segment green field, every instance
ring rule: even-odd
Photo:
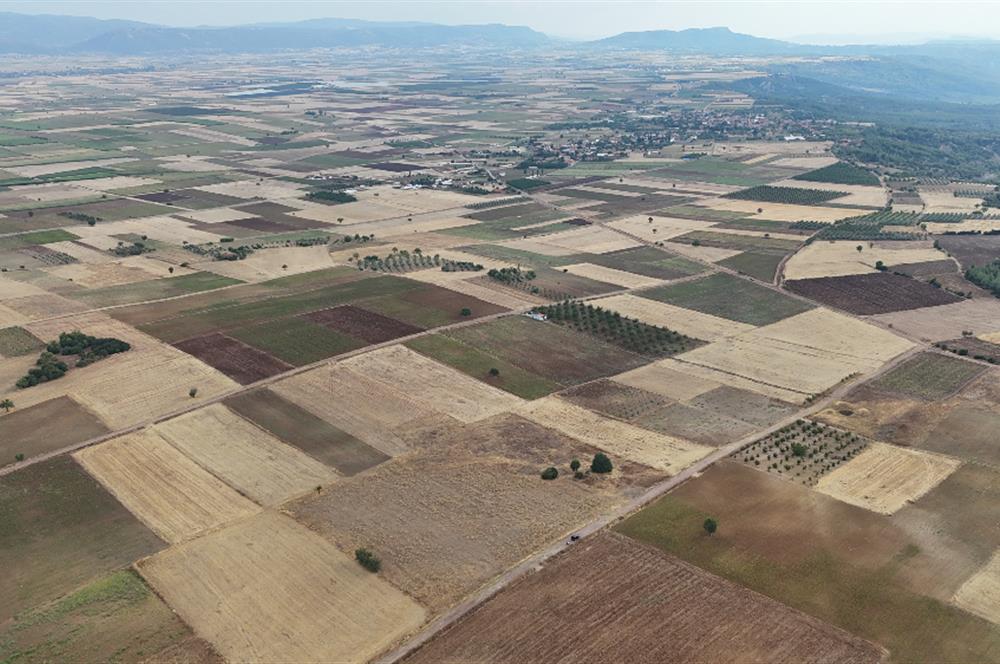
[[[367,345],[364,341],[328,328],[300,317],[293,316],[242,328],[230,332],[229,335],[295,366],[305,365]]]
[[[785,254],[747,251],[722,260],[716,263],[768,283],[773,282],[777,268]]]
[[[78,239],[78,236],[67,231],[59,229],[54,230],[40,231],[2,237],[0,237],[0,250],[13,250],[35,245],[41,245],[58,242]]]
[[[982,365],[934,352],[924,352],[910,359],[870,383],[873,388],[899,395],[927,400],[936,400],[948,397],[985,370]]]
[[[197,272],[192,274],[87,290],[70,294],[71,298],[95,308],[130,304],[185,295],[240,284],[239,280],[214,274],[209,272]]]
[[[561,388],[559,384],[449,336],[438,334],[413,339],[404,344],[412,349],[478,379],[526,399],[536,399]],[[500,371],[498,376],[492,376],[489,371],[494,368]]]
[[[854,185],[881,186],[881,182],[878,177],[866,169],[843,162],[839,162],[834,164],[792,177],[796,180],[818,182]]]
[[[708,314],[753,325],[766,325],[803,312],[812,309],[813,305],[794,299],[779,292],[727,274],[718,273],[703,278],[672,285],[668,285],[643,291],[641,296]]]

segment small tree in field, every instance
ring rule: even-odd
[[[372,573],[376,573],[380,570],[381,564],[380,558],[367,548],[360,548],[356,550],[355,555],[357,562],[363,567]]]
[[[703,527],[707,534],[712,535],[717,531],[718,526],[717,521],[712,518],[706,518],[703,524]]]
[[[602,473],[610,473],[613,469],[613,465],[609,457],[603,453],[600,452],[595,455],[590,468],[592,472],[601,474]]]
[[[500,375],[500,372],[498,368],[494,367],[489,370],[489,375],[493,377],[496,377]]]
[[[472,312],[471,309],[466,307],[461,309],[461,315],[467,317],[467,316],[471,316]]]
[[[558,476],[558,470],[553,467],[549,467],[542,471],[541,476],[542,480],[555,480]]]
[[[0,406],[5,412],[9,412],[10,410],[14,408],[14,403],[11,399],[7,398],[0,401]]]
[[[580,461],[578,459],[574,459],[570,462],[570,466],[571,470],[575,472],[578,471],[581,465]]]
[[[192,398],[196,397],[198,390],[196,387],[192,387],[189,391],[189,396]]]

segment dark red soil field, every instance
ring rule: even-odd
[[[961,299],[944,290],[905,276],[887,273],[876,273],[786,281],[785,285],[790,291],[829,306],[860,315],[878,314],[953,303]]]
[[[185,340],[174,344],[179,349],[195,357],[223,373],[241,384],[248,384],[288,370],[293,367],[274,357],[220,333],[214,333]]]
[[[1000,258],[1000,235],[991,235],[969,234],[967,235],[945,235],[935,236],[939,246],[958,261],[964,270],[972,265],[982,266]]]
[[[379,162],[381,163],[366,164],[365,167],[393,172],[404,172],[421,170],[425,167],[418,165],[399,162]]]
[[[700,663],[751,662],[878,663],[885,653],[878,647],[837,628],[628,538],[609,532],[576,546],[546,565],[540,572],[524,577],[405,660],[411,664],[488,662],[517,664],[540,663]]]
[[[422,328],[352,305],[345,305],[305,314],[304,318],[339,332],[361,339],[370,343],[381,343],[420,332]]]

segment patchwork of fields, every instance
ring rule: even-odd
[[[614,662],[979,662],[1000,654],[1000,444],[1000,309],[987,281],[967,282],[964,270],[1000,259],[993,236],[944,235],[994,228],[980,195],[951,183],[914,183],[927,209],[892,208],[895,192],[864,165],[838,161],[828,141],[700,140],[626,146],[632,131],[604,121],[626,100],[660,105],[650,118],[753,104],[743,93],[728,99],[714,86],[749,74],[655,59],[656,82],[621,56],[581,77],[534,63],[526,71],[441,68],[416,56],[402,68],[347,52],[342,63],[303,53],[300,65],[254,60],[253,88],[245,62],[108,73],[45,74],[12,60],[0,120],[0,564],[0,661],[247,662]]]

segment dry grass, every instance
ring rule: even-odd
[[[964,583],[952,599],[954,604],[995,624],[1000,625],[1000,552],[999,550],[983,568]]]
[[[625,271],[588,263],[576,264],[563,266],[562,269],[570,273],[597,281],[611,284],[631,289],[655,286],[663,282],[661,280]]]
[[[123,504],[152,530],[170,543],[182,541],[209,529],[254,513],[258,508],[184,455],[155,432],[149,430],[138,433],[125,435],[102,444],[75,452],[74,457]]]
[[[396,345],[352,357],[341,364],[357,373],[369,376],[402,393],[426,407],[451,416],[463,422],[471,422],[514,409],[522,403],[521,399],[509,393],[490,386],[467,375],[428,358],[402,345]]]
[[[844,218],[865,215],[869,211],[857,208],[837,208],[807,205],[800,205],[721,198],[699,203],[712,209],[744,213],[753,216],[775,221],[794,221],[807,220],[823,222],[834,222]],[[763,211],[758,213],[758,208]]]
[[[784,276],[789,280],[872,273],[876,272],[875,265],[878,260],[888,267],[904,264],[947,260],[947,255],[935,249],[927,243],[916,241],[906,242],[906,248],[901,248],[895,245],[887,247],[879,246],[869,247],[867,243],[852,241],[818,241],[805,246],[790,258],[785,265]],[[863,246],[862,252],[856,251],[859,245]]]
[[[316,245],[307,247],[283,247],[258,250],[244,260],[234,261],[209,261],[196,264],[200,269],[247,282],[256,282],[333,267],[333,263],[325,245]]]
[[[848,503],[884,514],[892,514],[907,504],[913,502],[931,490],[958,468],[960,462],[956,459],[937,454],[902,448],[882,443],[873,443],[855,458],[821,478],[816,485],[816,490]]]
[[[668,361],[658,361],[612,377],[614,381],[627,385],[649,391],[677,401],[686,401],[721,386],[721,383],[699,377],[679,370],[674,366],[667,366]]]
[[[423,623],[426,614],[420,606],[312,532],[283,515],[265,512],[251,518],[138,562],[139,572],[199,635],[211,642],[226,660],[236,662],[365,662]]]
[[[157,425],[155,430],[187,456],[242,493],[265,506],[275,506],[311,490],[318,486],[331,483],[339,477],[333,470],[297,449],[284,443],[237,415],[221,404],[214,404]]]
[[[927,307],[879,315],[873,317],[879,321],[892,326],[910,335],[928,341],[942,341],[961,337],[967,331],[977,335],[986,335],[984,340],[991,340],[990,334],[1000,332],[1000,302],[992,298],[975,298],[946,305]]]

